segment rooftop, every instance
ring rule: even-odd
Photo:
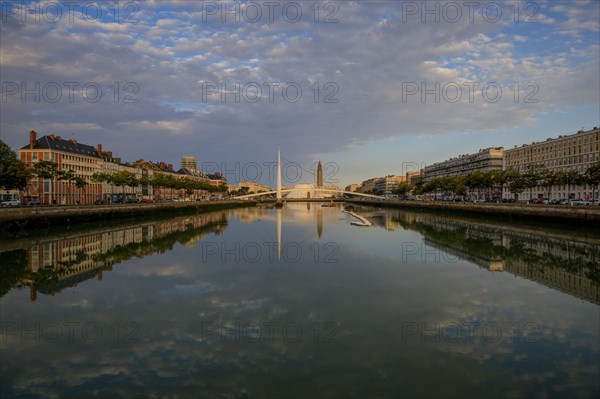
[[[22,150],[35,149],[49,149],[59,151],[68,152],[81,155],[100,158],[96,148],[89,145],[79,143],[74,139],[65,140],[60,136],[56,136],[53,134],[42,137],[36,140],[32,149],[29,144],[21,147]]]

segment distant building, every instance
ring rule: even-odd
[[[317,187],[323,187],[323,169],[320,161],[318,162],[317,171]]]
[[[357,189],[356,192],[361,193],[369,194],[374,192],[375,188],[375,183],[378,178],[370,178],[372,179],[364,180]]]
[[[400,183],[406,180],[405,176],[390,175],[383,177],[376,177],[369,179],[365,180],[359,185],[352,185],[347,187],[356,186],[353,191],[360,193],[366,194],[385,195],[392,195],[393,191],[397,189]]]
[[[197,157],[193,156],[182,156],[180,162],[180,167],[183,169],[188,169],[193,171],[197,170]]]
[[[285,188],[292,190],[288,193],[284,194],[284,198],[289,199],[316,199],[331,198],[339,195],[339,187],[335,186],[324,186],[318,187],[312,184],[297,184],[297,185]]]
[[[407,177],[403,176],[390,175],[376,179],[374,183],[375,191],[378,194],[387,196],[392,195],[394,190],[397,190],[400,183],[405,181]]]
[[[504,147],[497,147],[493,148],[480,149],[477,153],[461,155],[457,157],[425,167],[423,171],[423,176],[422,181],[427,182],[435,178],[441,178],[455,176],[465,176],[476,171],[487,172],[495,170],[502,171],[503,167],[503,161]]]
[[[416,185],[422,178],[422,171],[418,171],[420,172],[407,172],[406,174],[405,181],[412,187],[416,186]]]
[[[228,188],[228,192],[237,191],[245,187],[249,188],[247,189],[248,193],[257,193],[261,191],[264,192],[268,192],[273,190],[268,186],[251,181],[243,181],[235,185],[230,185]]]
[[[345,191],[350,192],[356,192],[359,186],[358,184],[351,184],[345,187]]]
[[[110,175],[120,172],[125,171],[129,172],[135,175],[136,179],[149,178],[148,171],[137,165],[125,164],[121,162],[121,158],[114,158],[111,151],[102,151],[102,146],[98,144],[98,152],[103,159],[102,166],[102,173]],[[126,197],[135,199],[152,198],[152,187],[139,185],[135,187],[118,187],[102,181],[102,193],[100,199],[106,202],[113,202],[120,198],[124,192]]]
[[[536,142],[504,151],[504,170],[514,170],[524,173],[530,168],[540,167],[553,171],[576,171],[583,175],[592,164],[599,161],[599,140],[600,130],[597,126],[587,131],[581,130],[574,134],[561,136],[557,138],[549,138],[542,142]],[[550,199],[559,199],[563,198],[582,199],[591,198],[592,187],[586,185],[576,186],[572,185],[570,191],[567,185],[554,185],[550,191]],[[519,195],[519,199],[546,198],[548,191],[546,187],[537,187],[530,190],[526,190]],[[506,189],[503,196],[510,196]],[[598,192],[594,197],[598,199]]]

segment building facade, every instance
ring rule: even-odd
[[[109,203],[116,201],[124,195],[127,198],[137,200],[153,198],[153,191],[151,186],[144,186],[140,185],[133,187],[118,187],[102,181],[102,201]],[[106,174],[111,175],[124,171],[134,174],[137,179],[149,179],[153,176],[152,172],[145,169],[138,165],[123,164],[120,158],[113,158],[112,152],[108,151],[102,152],[102,145],[98,145],[98,151],[103,159],[102,168],[102,172]]]
[[[422,178],[422,171],[418,171],[420,172],[407,172],[405,181],[412,187],[416,187],[415,186]]]
[[[180,162],[180,166],[182,169],[197,170],[197,158],[194,156],[182,156]]]
[[[480,149],[477,153],[461,155],[457,157],[441,162],[424,167],[422,181],[426,183],[436,178],[441,178],[455,176],[465,176],[476,171],[486,172],[503,170],[503,163],[504,147],[497,147],[493,148]]]
[[[95,147],[79,143],[73,138],[66,140],[59,136],[52,134],[38,138],[35,130],[29,133],[29,144],[18,150],[20,160],[29,168],[41,160],[51,161],[55,163],[57,172],[72,172],[73,176],[84,180],[86,184],[82,187],[77,187],[73,180],[64,180],[58,175],[51,178],[34,177],[29,180],[27,190],[20,196],[23,202],[37,200],[44,204],[91,204],[98,201],[113,202],[128,199],[136,200],[151,199],[204,199],[221,197],[221,193],[211,193],[204,189],[194,189],[191,194],[187,191],[161,187],[153,188],[150,184],[120,187],[91,179],[94,174],[112,175],[124,171],[132,173],[138,181],[149,180],[159,174],[166,174],[175,179],[187,179],[204,183],[217,187],[228,184],[221,174],[207,175],[195,168],[182,168],[178,171],[174,170],[172,165],[161,162],[157,163],[141,160],[130,163],[123,163],[120,158],[113,157],[112,151],[104,151],[101,144]],[[2,193],[3,198],[9,196],[14,197],[14,193]]]
[[[82,188],[77,188],[72,182],[61,180],[58,176],[48,179],[35,177],[30,180],[25,195],[25,199],[37,200],[44,204],[90,204],[99,199],[102,193],[102,185],[91,181],[91,176],[95,173],[101,173],[103,160],[95,147],[79,143],[74,139],[66,140],[59,136],[52,134],[38,139],[36,131],[30,131],[29,144],[18,150],[20,159],[26,166],[30,167],[39,161],[43,160],[55,162],[57,166],[57,171],[73,171],[75,177],[83,178],[88,183]]]
[[[228,192],[237,191],[245,187],[249,188],[248,189],[248,193],[251,193],[268,192],[273,190],[268,186],[251,181],[242,181],[236,185],[232,185],[228,187]]]
[[[374,181],[375,192],[380,195],[388,196],[393,194],[394,190],[397,190],[400,183],[405,181],[407,177],[403,176],[389,175],[378,179]]]
[[[358,184],[354,184],[354,183],[345,187],[345,191],[350,192],[356,192],[359,186]]]
[[[356,192],[366,194],[370,194],[374,192],[375,190],[375,182],[380,178],[372,178],[363,181],[356,190]]]
[[[587,131],[581,130],[574,134],[561,136],[557,138],[549,138],[542,142],[535,142],[506,150],[504,156],[504,169],[517,171],[524,174],[531,168],[543,168],[554,172],[561,171],[565,172],[574,171],[584,175],[588,168],[600,159],[599,142],[600,130],[597,126]],[[562,184],[551,187],[549,199],[588,199],[592,197],[592,187],[585,185],[578,186]],[[548,187],[536,187],[519,194],[519,199],[548,198]],[[504,196],[510,196],[509,192],[505,189]],[[598,199],[598,191],[594,197]]]

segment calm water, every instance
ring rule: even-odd
[[[425,397],[596,398],[600,395],[600,352],[600,234],[585,228],[558,228],[392,210],[354,207],[355,211],[375,223],[373,227],[350,226],[351,216],[341,212],[341,205],[325,209],[316,204],[288,204],[281,210],[261,208],[242,209],[113,227],[96,227],[46,236],[22,236],[1,241],[1,397],[297,397]]]

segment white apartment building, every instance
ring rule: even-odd
[[[479,150],[479,152],[471,154],[466,154],[441,162],[426,166],[423,171],[423,182],[427,182],[435,178],[441,178],[455,176],[465,176],[475,171],[487,172],[495,170],[502,171],[503,167],[503,161],[504,147],[497,147],[495,148],[488,148]]]
[[[583,175],[591,165],[600,160],[599,143],[600,130],[597,126],[587,131],[581,130],[574,134],[561,136],[557,138],[549,138],[542,142],[535,142],[504,151],[504,170],[512,169],[524,173],[531,167],[540,166],[552,171],[562,171],[566,172],[574,170]],[[579,186],[571,185],[570,191],[566,184],[552,186],[549,199],[569,198],[574,199],[587,199],[592,197],[592,187],[585,185]],[[531,190],[527,189],[519,195],[519,199],[546,198],[549,190],[545,187],[536,187]],[[505,188],[503,196],[511,196]],[[598,200],[598,191],[594,196]]]

